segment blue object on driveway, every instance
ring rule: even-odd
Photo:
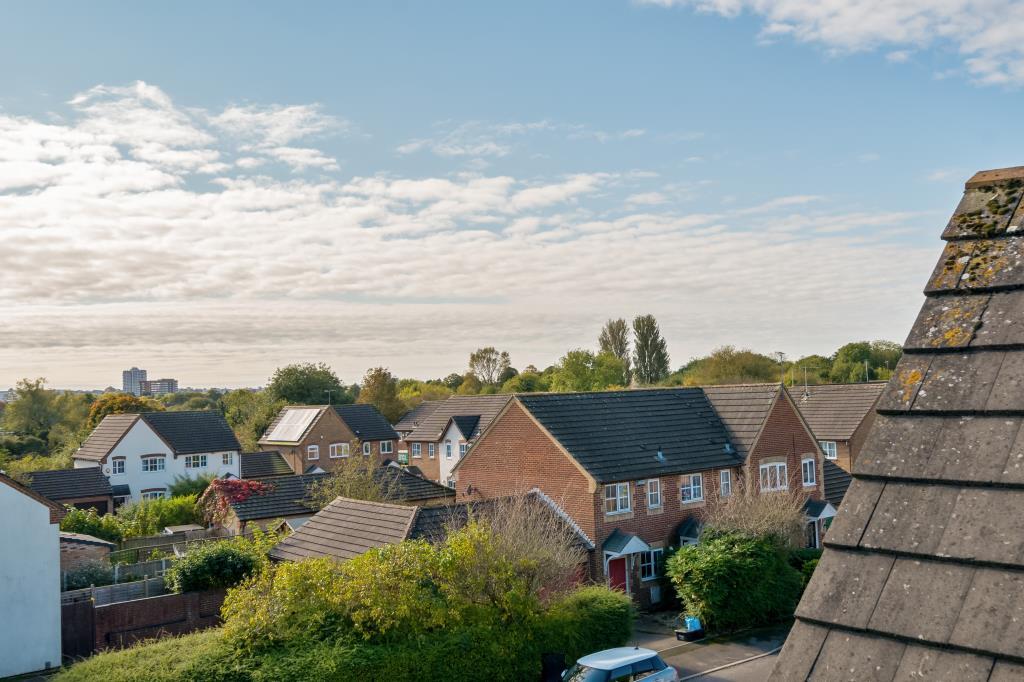
[[[693,641],[704,638],[705,634],[701,622],[696,616],[686,615],[682,619],[682,628],[676,631],[677,640],[684,641]]]

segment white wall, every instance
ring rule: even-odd
[[[438,453],[440,472],[439,482],[446,485],[451,474],[451,470],[459,460],[459,441],[466,439],[453,421],[441,438],[438,444]],[[450,440],[452,447],[452,456],[449,460],[446,455],[446,446]]]
[[[50,508],[4,483],[0,483],[0,559],[0,677],[26,673],[61,664],[60,582],[58,525],[49,523]]]
[[[111,452],[102,464],[103,470],[108,476],[111,485],[129,484],[132,495],[132,501],[140,501],[142,490],[152,488],[168,488],[177,476],[195,477],[199,475],[213,474],[219,477],[228,473],[240,477],[239,452],[231,452],[231,465],[223,464],[223,451],[207,453],[207,468],[186,469],[185,465],[186,455],[174,457],[170,449],[143,420],[138,420]],[[165,458],[165,470],[157,472],[143,472],[142,467],[142,455],[164,454]],[[125,456],[125,474],[113,474],[111,459],[119,456]],[[75,467],[88,466],[88,462],[76,460]]]

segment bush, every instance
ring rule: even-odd
[[[221,588],[233,587],[257,572],[260,565],[259,560],[249,552],[228,542],[204,543],[176,560],[166,574],[165,581],[168,587],[176,592],[198,591]]]
[[[192,477],[185,475],[176,475],[173,481],[167,490],[172,498],[192,495],[201,496],[208,486],[217,476],[212,473]]]
[[[100,516],[93,507],[85,511],[70,506],[66,506],[67,513],[60,523],[60,531],[78,533],[92,536],[113,542],[119,542],[123,537],[123,530],[115,517],[109,514]]]
[[[801,594],[803,583],[800,573],[787,563],[785,550],[771,539],[735,534],[720,534],[703,538],[698,545],[681,547],[667,562],[667,572],[687,613],[698,616],[707,628],[720,632],[729,631],[773,622],[792,615]]]
[[[132,537],[154,535],[161,533],[166,526],[191,524],[195,523],[202,524],[202,519],[197,507],[197,496],[193,494],[181,497],[151,499],[124,505],[118,509],[115,515],[124,537]]]
[[[565,653],[568,661],[574,661],[584,654],[624,645],[631,638],[635,607],[629,597],[622,593],[600,586],[590,586],[580,588],[551,604],[546,614],[544,645],[546,650]]]
[[[67,590],[72,590],[86,588],[92,586],[101,586],[113,584],[114,578],[112,567],[103,561],[94,560],[81,563],[65,572],[62,582],[62,589]]]

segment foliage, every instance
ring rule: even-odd
[[[812,385],[828,383],[832,365],[832,358],[813,354],[801,358],[789,365],[786,375],[786,382],[787,386]]]
[[[233,587],[258,571],[261,561],[243,548],[228,542],[208,542],[188,551],[183,557],[177,558],[166,573],[165,580],[169,588],[176,592],[200,591],[221,588]]]
[[[109,414],[121,414],[151,412],[164,410],[164,406],[158,402],[154,400],[125,393],[105,393],[96,399],[92,404],[85,427],[90,432]]]
[[[549,384],[545,377],[536,372],[523,371],[505,382],[501,388],[501,393],[520,393],[541,392],[549,390]]]
[[[78,564],[66,571],[62,580],[62,590],[69,590],[81,589],[93,586],[101,586],[113,584],[114,576],[112,567],[106,561],[90,560]]]
[[[699,544],[681,547],[666,563],[666,572],[675,588],[686,613],[698,616],[709,630],[724,632],[769,623],[792,616],[800,596],[803,583],[800,573],[786,562],[785,550],[768,538],[761,538],[735,533],[704,535]]]
[[[227,520],[231,511],[231,504],[243,502],[255,495],[265,494],[274,488],[272,484],[250,479],[228,479],[218,478],[213,480],[196,502],[197,514],[210,525],[223,525]]]
[[[550,650],[565,653],[567,661],[573,661],[588,653],[620,646],[631,637],[635,613],[633,603],[629,597],[623,593],[598,586],[586,586],[569,593],[550,604],[547,614],[544,641]]]
[[[6,454],[4,450],[0,448],[0,469],[13,478],[26,484],[32,472],[71,468],[71,458],[63,454],[50,456],[28,455],[16,458]]]
[[[550,389],[557,392],[584,391],[595,391],[624,386],[626,382],[626,367],[620,359],[609,353],[600,353],[596,355],[589,351],[581,349],[571,350],[562,357],[551,376]]]
[[[669,357],[666,343],[662,336],[657,322],[653,315],[643,315],[635,318],[633,322],[634,337],[633,374],[637,381],[643,385],[655,384],[667,377],[669,370]]]
[[[600,352],[610,354],[620,359],[624,366],[625,380],[622,385],[628,385],[631,379],[632,372],[629,342],[629,328],[625,319],[609,319],[602,329],[598,340]]]
[[[386,475],[390,471],[381,469],[374,458],[366,458],[359,456],[337,459],[332,470],[311,485],[305,503],[313,509],[320,510],[339,496],[353,499],[380,502],[386,502],[395,498],[399,490],[391,485],[395,478]],[[361,448],[359,441],[355,439],[350,445],[350,452],[355,453],[360,452]]]
[[[467,372],[463,377],[456,391],[457,395],[475,395],[480,393],[483,385],[479,378],[473,372]]]
[[[360,385],[360,390],[358,402],[372,405],[391,423],[397,422],[406,411],[406,406],[399,398],[396,378],[385,367],[374,367],[367,371]]]
[[[15,433],[29,435],[46,440],[49,432],[60,420],[61,416],[56,404],[57,393],[46,388],[44,377],[33,380],[25,378],[17,382],[15,389],[16,398],[7,405],[3,413],[3,427]]]
[[[469,363],[469,371],[485,385],[494,385],[498,384],[502,376],[510,367],[510,357],[508,352],[504,351],[499,352],[493,347],[483,347],[470,354]]]
[[[729,345],[717,348],[709,355],[688,364],[681,373],[681,384],[688,386],[705,386],[740,383],[777,382],[781,380],[781,369],[777,360],[750,350],[739,350]]]
[[[443,400],[453,395],[453,391],[445,384],[438,381],[425,382],[414,380],[403,380],[398,382],[399,390],[398,397],[401,401],[406,411],[413,409],[424,401]],[[461,375],[458,382],[461,383]]]
[[[202,524],[202,519],[197,506],[197,496],[193,494],[179,497],[167,498],[159,498],[126,504],[117,509],[115,516],[125,538],[130,537],[154,535],[161,533],[165,527],[173,525]]]
[[[788,561],[790,565],[802,574],[804,586],[808,583],[817,565],[822,554],[822,550],[815,548],[800,548],[789,551]]]
[[[324,363],[301,363],[278,368],[270,379],[266,390],[273,400],[279,400],[291,404],[315,405],[352,403],[354,398],[330,367]]]
[[[31,455],[45,456],[47,452],[47,441],[32,435],[23,435],[19,436],[11,436],[0,438],[0,446],[8,455],[12,459],[19,457]]]
[[[167,489],[171,497],[178,497],[191,495],[200,496],[217,476],[213,473],[209,473],[191,477],[187,475],[176,475]]]
[[[452,391],[456,391],[460,386],[463,383],[464,375],[457,373],[452,373],[439,381],[446,386]]]
[[[800,494],[783,492],[759,494],[737,483],[731,496],[709,502],[705,518],[704,533],[738,533],[752,536],[773,538],[777,543],[793,548],[803,547],[807,520],[803,508],[806,497]]]
[[[60,523],[60,531],[90,535],[102,539],[114,542],[120,541],[124,536],[123,528],[114,515],[108,514],[100,516],[93,507],[84,511],[67,505],[65,515]]]
[[[269,427],[286,402],[282,400],[275,400],[269,391],[253,391],[239,389],[226,393],[221,399],[221,406],[226,420],[238,439],[244,451],[257,451],[259,440]]]
[[[861,341],[847,344],[839,348],[833,356],[829,378],[835,383],[858,382],[875,379],[888,379],[902,354],[902,349],[898,344],[888,341]]]

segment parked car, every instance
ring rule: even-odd
[[[630,682],[642,680],[646,682],[678,682],[679,676],[676,670],[664,662],[654,650],[637,647],[621,647],[590,654],[581,658],[562,675],[563,682]]]

